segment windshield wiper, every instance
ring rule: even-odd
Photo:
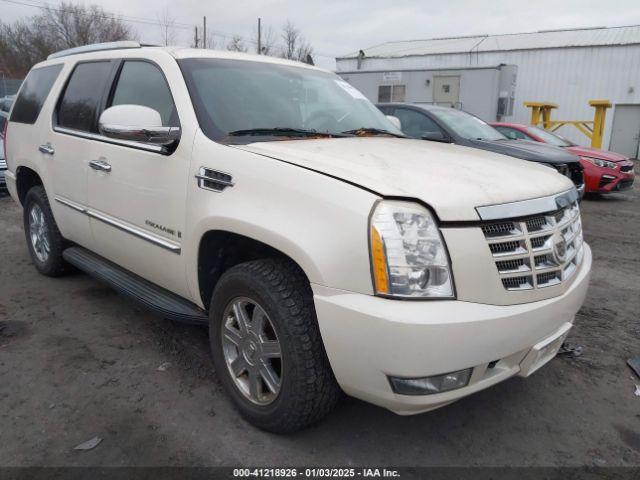
[[[346,134],[358,136],[373,135],[388,135],[400,138],[407,138],[406,135],[401,134],[397,134],[387,130],[369,127],[361,127],[361,128],[349,130],[341,132],[342,134]]]
[[[230,136],[290,136],[313,137],[343,137],[346,135],[323,132],[319,132],[313,129],[303,129],[283,127],[275,127],[271,128],[259,128],[238,130],[227,133]]]

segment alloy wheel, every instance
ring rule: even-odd
[[[40,262],[44,263],[48,260],[51,248],[50,243],[47,223],[43,212],[41,208],[38,204],[33,204],[29,214],[29,233],[33,250],[37,258]]]
[[[239,297],[230,301],[225,310],[221,326],[222,330],[221,334],[224,358],[230,375],[239,391],[252,403],[263,406],[271,404],[277,397],[282,385],[283,372],[282,351],[274,326],[264,309],[255,301],[246,297]]]

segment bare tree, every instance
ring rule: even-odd
[[[22,78],[34,64],[43,60],[50,54],[59,50],[95,43],[133,39],[137,37],[136,33],[117,16],[107,12],[97,5],[83,5],[64,2],[55,7],[45,7],[41,13],[25,20],[21,20],[11,24],[0,23],[0,63],[4,66],[7,77]]]
[[[212,32],[207,32],[206,47],[208,49],[215,49],[218,44],[215,34]]]
[[[174,17],[171,16],[167,7],[166,6],[161,15],[157,15],[158,23],[160,28],[162,40],[165,46],[174,44],[176,36],[175,30],[175,26],[176,22]]]
[[[233,35],[231,39],[227,45],[227,50],[232,51],[245,52],[249,51],[247,47],[242,36],[238,35]]]
[[[251,42],[255,46],[256,52],[265,55],[276,55],[277,51],[277,37],[272,27],[262,28],[261,35],[261,52],[258,52],[258,32],[256,27],[253,32]]]
[[[283,58],[305,62],[309,62],[313,54],[313,48],[306,40],[297,27],[292,22],[287,21],[282,28],[281,38],[283,42],[280,56]]]

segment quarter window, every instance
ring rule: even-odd
[[[75,67],[58,108],[57,117],[57,124],[62,127],[88,132],[97,133],[97,121],[96,117],[112,64],[107,61],[98,62],[80,63]]]
[[[50,91],[62,68],[62,64],[33,69],[28,75],[15,102],[11,116],[11,121],[21,123],[32,124],[36,122],[42,107]]]
[[[158,111],[161,117],[163,126],[179,126],[176,109],[169,88],[163,75],[157,67],[149,62],[139,61],[127,61],[123,64],[110,106],[128,104],[145,106]]]
[[[406,92],[406,85],[381,85],[378,89],[378,103],[401,102],[405,102]]]

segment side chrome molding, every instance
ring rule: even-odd
[[[144,230],[101,213],[61,197],[55,195],[55,200],[59,203],[88,216],[137,237],[147,241],[155,245],[177,254],[181,254],[181,245],[166,239],[150,233]]]
[[[155,153],[164,154],[166,149],[161,145],[156,145],[133,141],[113,139],[102,135],[56,126],[52,129],[56,132],[81,138],[103,142],[147,151]]]

